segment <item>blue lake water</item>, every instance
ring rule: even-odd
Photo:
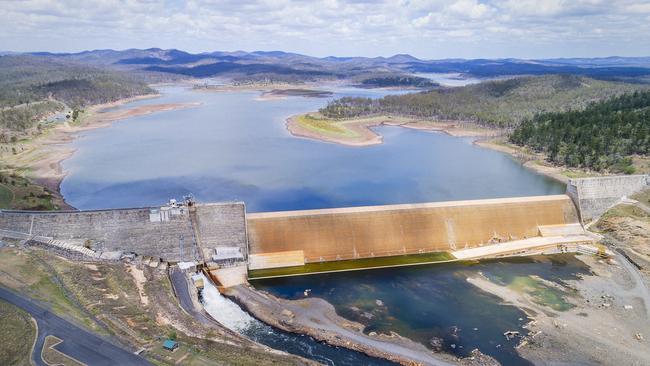
[[[285,130],[285,120],[290,115],[315,110],[326,103],[327,99],[294,97],[277,100],[257,100],[259,92],[212,93],[196,92],[179,87],[168,87],[161,98],[133,103],[146,104],[200,102],[198,107],[136,117],[114,123],[111,127],[84,132],[74,143],[77,152],[62,164],[68,175],[62,182],[61,191],[68,203],[80,209],[89,209],[156,205],[192,192],[199,201],[244,201],[249,212],[485,198],[563,193],[564,186],[524,168],[507,155],[477,147],[471,141],[441,134],[394,127],[379,127],[376,131],[384,136],[384,144],[366,147],[350,147],[293,137]],[[335,96],[350,95],[379,96],[388,92],[359,89],[337,90]]]
[[[84,132],[73,144],[78,151],[62,164],[68,173],[61,186],[61,191],[68,203],[80,209],[160,205],[168,200],[192,193],[200,202],[244,200],[249,212],[538,195],[564,193],[564,186],[527,169],[507,155],[475,146],[471,140],[396,127],[380,127],[375,130],[384,137],[384,144],[366,147],[350,147],[293,137],[285,130],[285,119],[291,115],[316,110],[329,99],[294,97],[272,100],[258,100],[259,92],[197,92],[181,87],[165,87],[161,98],[139,101],[130,105],[201,102],[197,107],[130,118],[114,123],[111,127]],[[468,285],[464,278],[471,271],[500,271],[502,277],[508,273],[552,274],[555,268],[563,268],[559,280],[570,276],[577,267],[574,262],[516,261],[495,263],[468,268],[462,265],[421,267],[303,277],[261,282],[256,284],[281,296],[294,298],[307,288],[335,305],[340,315],[368,324],[368,331],[397,331],[429,346],[432,338],[439,338],[444,351],[464,356],[475,347],[507,364],[528,364],[514,350],[514,344],[503,342],[502,332],[520,328],[526,316],[518,309],[500,304],[499,300]],[[360,365],[389,364],[351,351],[330,348],[305,337],[270,331],[265,327],[263,332],[252,329],[248,335],[271,346],[335,365]],[[350,95],[376,97],[396,91],[349,89],[335,89],[335,97]],[[358,313],[357,308],[373,315],[372,319],[360,317]],[[386,303],[386,309],[372,306],[378,298]]]

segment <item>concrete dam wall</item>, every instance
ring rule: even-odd
[[[122,251],[162,258],[171,261],[186,261],[200,259],[198,248],[194,248],[197,239],[208,256],[218,246],[239,247],[245,253],[246,245],[244,209],[244,203],[196,204],[196,216],[200,216],[200,220],[193,220],[189,207],[163,207],[85,211],[45,212],[0,211],[0,229],[35,236],[52,237],[53,239],[78,243],[88,242],[93,249],[100,251]],[[183,244],[183,253],[181,253],[181,240]]]
[[[630,175],[628,176],[612,176],[588,178],[571,179],[567,185],[567,194],[572,198],[580,213],[582,222],[587,223],[597,218],[611,207],[619,202],[622,197],[631,195],[647,187],[650,183],[650,177],[646,175]]]
[[[545,196],[397,205],[247,214],[249,250],[249,264],[252,269],[296,265],[305,263],[444,251],[476,247],[486,244],[539,236],[539,226],[578,224],[579,220],[577,211],[569,196],[565,195]]]

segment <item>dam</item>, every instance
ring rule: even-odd
[[[322,272],[506,256],[580,251],[596,243],[598,238],[584,230],[582,221],[592,220],[626,196],[648,186],[648,176],[622,176],[570,180],[565,195],[539,196],[293,211],[247,213],[244,202],[200,203],[189,200],[179,203],[172,199],[167,205],[146,208],[54,212],[0,211],[0,237],[74,252],[82,256],[98,258],[117,258],[125,253],[132,253],[162,262],[190,262],[201,263],[211,270],[222,285],[241,283],[249,279]]]

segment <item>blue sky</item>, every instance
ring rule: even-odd
[[[106,48],[118,49],[159,47],[180,49],[192,52],[223,50],[281,50],[319,56],[388,56],[399,53],[408,53],[421,58],[497,58],[510,57],[527,58],[619,56],[650,56],[650,0],[448,0],[398,0],[388,1],[354,0],[299,1],[277,0],[256,1],[250,0],[136,1],[124,0],[1,0],[0,5],[0,50],[25,51],[75,51]]]

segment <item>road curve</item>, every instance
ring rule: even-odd
[[[107,340],[73,324],[61,318],[37,304],[37,302],[0,286],[0,298],[28,312],[36,321],[38,325],[38,333],[32,357],[33,363],[38,366],[47,366],[40,357],[46,335],[53,335],[63,340],[63,342],[54,347],[56,349],[88,365],[99,366],[119,365],[148,366],[153,365],[145,359],[119,347],[111,343]]]

